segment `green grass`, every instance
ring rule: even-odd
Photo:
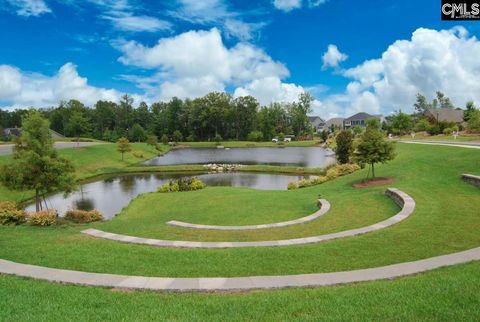
[[[227,148],[255,147],[291,147],[308,147],[315,146],[319,145],[319,141],[313,140],[308,141],[298,141],[286,142],[281,144],[269,141],[260,142],[244,141],[223,141],[219,144]],[[215,148],[217,144],[216,142],[182,142],[178,144],[183,147],[200,148]]]
[[[323,320],[334,321],[478,321],[480,317],[480,262],[467,264],[441,269],[415,276],[403,278],[392,281],[380,281],[340,286],[308,289],[302,288],[241,293],[172,293],[136,292],[99,288],[56,284],[8,276],[0,276],[0,320],[7,321],[170,321],[315,321]]]
[[[124,162],[121,158],[121,154],[116,149],[116,144],[102,144],[85,147],[60,149],[59,154],[64,157],[71,160],[74,164],[76,168],[76,174],[79,179],[84,179],[108,173],[118,173],[128,171],[128,167],[135,165],[141,162],[152,158],[159,153],[154,148],[144,143],[132,143],[132,152],[124,154]],[[30,199],[34,193],[27,191],[11,191],[0,184],[0,200],[13,200],[18,202]],[[0,156],[0,165],[5,164],[11,161],[12,156]],[[134,157],[134,152],[142,154],[142,157]],[[170,148],[167,146],[162,146],[162,150],[166,151]]]
[[[471,135],[465,136],[463,135],[457,136],[456,140],[452,135],[441,135],[429,136],[427,135],[423,136],[419,134],[417,134],[414,139],[409,135],[402,136],[400,139],[405,140],[423,140],[442,141],[463,142],[475,141],[474,142],[480,141],[480,135]]]
[[[390,163],[378,167],[378,176],[393,176],[396,180],[393,185],[411,195],[417,201],[417,208],[411,217],[396,225],[378,232],[316,244],[287,247],[201,250],[159,248],[143,245],[129,245],[82,235],[78,231],[89,227],[161,238],[201,239],[218,240],[230,237],[222,232],[194,232],[190,229],[166,227],[165,221],[172,218],[197,223],[215,223],[219,224],[268,222],[304,216],[315,210],[315,201],[319,194],[332,203],[332,210],[324,218],[305,224],[276,229],[235,235],[238,239],[249,240],[307,236],[354,227],[378,221],[395,213],[398,209],[383,193],[385,187],[375,187],[364,189],[352,189],[351,184],[365,176],[365,170],[313,187],[291,191],[259,191],[242,188],[213,188],[195,192],[171,194],[146,194],[132,202],[116,219],[105,223],[57,228],[15,227],[0,227],[0,258],[40,265],[97,272],[159,276],[182,276],[187,277],[268,275],[325,272],[372,267],[420,259],[480,246],[480,217],[478,213],[480,201],[478,188],[462,181],[460,175],[465,172],[478,173],[480,151],[453,147],[398,144],[398,158]]]

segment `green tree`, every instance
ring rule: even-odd
[[[426,97],[423,95],[419,93],[417,93],[416,97],[416,101],[414,104],[415,112],[416,110],[417,114],[424,114],[428,109],[432,108],[432,105],[428,102]]]
[[[340,164],[344,164],[349,162],[350,156],[352,152],[353,140],[353,135],[351,131],[343,130],[338,133],[338,134],[335,139],[336,143],[336,147],[335,152],[337,159]]]
[[[148,135],[146,141],[147,144],[152,146],[155,147],[158,145],[158,137],[154,135]]]
[[[144,129],[141,125],[136,123],[132,127],[129,131],[129,140],[135,142],[143,142],[145,141],[147,137],[146,133]]]
[[[307,115],[313,111],[311,106],[314,99],[308,92],[305,92],[300,94],[298,102],[291,103],[288,109],[291,125],[295,135],[300,136],[311,132],[311,125]]]
[[[327,130],[323,130],[320,134],[320,136],[323,142],[326,142],[328,138],[328,132]]]
[[[412,130],[413,124],[413,122],[410,115],[403,113],[400,109],[397,113],[390,117],[390,123],[392,130],[395,134],[403,134],[407,133]]]
[[[378,119],[371,119],[367,121],[367,127],[358,144],[354,153],[356,162],[361,165],[370,164],[373,178],[375,177],[375,163],[385,163],[394,159],[395,156],[393,143],[385,140],[384,134],[380,129],[380,125]]]
[[[1,167],[0,176],[0,180],[7,188],[18,190],[35,190],[36,211],[43,209],[41,198],[47,194],[60,190],[69,193],[74,189],[75,185],[74,169],[73,165],[69,160],[59,157],[50,134],[49,126],[49,122],[42,117],[39,112],[31,110],[23,119],[22,126],[22,135],[15,140],[12,162]]]
[[[66,126],[66,130],[65,131],[69,136],[73,136],[76,137],[77,142],[79,142],[79,137],[84,134],[88,132],[90,129],[90,122],[88,118],[84,116],[82,112],[78,111],[74,111],[71,115]]]
[[[117,143],[117,151],[121,153],[122,157],[122,162],[124,159],[124,153],[130,152],[132,150],[131,145],[128,139],[124,137],[123,137],[119,139]]]
[[[472,101],[470,101],[466,103],[466,109],[464,113],[464,121],[468,122],[471,116],[471,112],[472,113],[477,110],[474,102]]]
[[[181,132],[177,130],[173,132],[173,139],[175,142],[179,142],[183,140],[183,136]]]
[[[480,110],[475,110],[471,112],[470,115],[469,119],[467,123],[467,128],[469,132],[471,132],[480,133]]]

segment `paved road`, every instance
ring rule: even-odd
[[[74,142],[55,142],[55,147],[59,149],[69,148],[78,147],[76,146],[83,147],[94,145],[101,144],[101,142],[78,142],[80,143]],[[12,144],[8,144],[6,145],[0,145],[0,156],[4,155],[8,155],[12,154],[12,150],[13,146]]]
[[[443,141],[423,140],[419,140],[417,141],[397,141],[399,142],[413,144],[435,145],[444,146],[452,146],[465,148],[480,149],[480,142],[461,142]]]

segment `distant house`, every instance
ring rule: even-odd
[[[335,118],[332,118],[325,122],[325,128],[329,130],[342,129],[343,127],[344,118],[339,117]]]
[[[436,109],[429,109],[423,114],[426,116],[430,118],[432,118],[439,122],[444,121],[448,122],[461,123],[464,121],[464,111],[460,109],[438,108],[434,108]]]
[[[2,134],[4,138],[10,139],[15,136],[20,136],[21,134],[21,129],[17,128],[6,128],[4,129]]]
[[[383,120],[383,116],[381,115],[372,115],[364,112],[360,112],[348,118],[344,119],[343,123],[343,127],[346,129],[356,126],[366,127],[366,122],[367,120],[373,118],[377,118],[381,123]]]
[[[3,129],[3,137],[4,137],[10,140],[12,137],[17,136],[15,137],[21,136],[22,132],[23,131],[19,128],[7,128]],[[59,133],[55,131],[50,129],[51,137],[54,138],[63,138],[66,136],[64,136]]]
[[[316,133],[320,132],[324,130],[325,122],[323,119],[318,116],[310,116],[308,117],[311,124],[311,125]]]

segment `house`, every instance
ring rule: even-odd
[[[324,130],[325,122],[323,119],[318,116],[308,116],[308,118],[313,128],[315,133],[316,133],[320,132]]]
[[[363,112],[361,112],[347,118],[343,121],[343,125],[344,129],[347,129],[356,126],[366,127],[366,122],[367,120],[373,118],[377,118],[381,123],[384,119],[382,115],[373,115]]]
[[[21,134],[21,129],[17,128],[6,128],[4,129],[2,134],[4,138],[10,139],[15,136],[20,136]]]
[[[335,130],[336,129],[341,129],[343,128],[343,124],[344,118],[339,117],[335,118],[332,118],[325,122],[325,128],[331,131]]]
[[[460,109],[438,108],[431,108],[433,109],[429,109],[423,114],[427,117],[435,120],[438,122],[446,121],[447,122],[462,123],[464,120],[464,111]]]

